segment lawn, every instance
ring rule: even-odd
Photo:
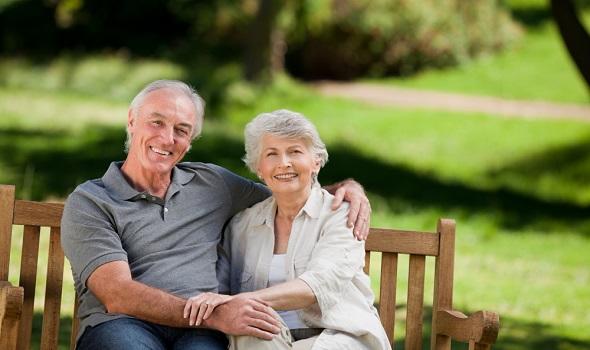
[[[486,95],[519,100],[536,100],[586,104],[590,102],[590,95],[573,63],[564,49],[564,45],[550,16],[548,1],[524,0],[505,1],[513,11],[513,15],[521,24],[524,34],[515,47],[496,55],[479,57],[457,68],[427,70],[419,74],[405,78],[392,78],[373,80],[381,83],[410,88],[445,91],[477,95]],[[590,28],[590,8],[584,7],[582,18],[587,28]]]
[[[243,151],[241,132],[243,125],[257,113],[278,108],[290,108],[304,113],[314,121],[328,145],[331,160],[320,175],[320,181],[327,183],[350,176],[359,180],[369,192],[374,210],[373,226],[433,230],[438,217],[453,217],[458,222],[455,305],[464,310],[488,309],[500,312],[503,325],[496,349],[589,349],[590,307],[590,256],[589,186],[585,171],[590,167],[589,128],[583,121],[510,119],[478,114],[427,112],[409,109],[372,107],[355,102],[317,96],[303,87],[288,81],[281,81],[273,89],[239,103],[234,102],[207,119],[203,137],[197,141],[186,159],[216,162],[249,177],[239,159]],[[0,88],[0,182],[17,184],[20,197],[63,199],[74,186],[85,179],[101,176],[110,161],[122,158],[126,104],[114,98],[72,93]],[[70,322],[71,310],[65,310],[64,322]],[[73,294],[66,293],[63,297],[71,302]],[[11,271],[11,280],[15,282],[17,271]],[[404,293],[399,293],[400,303],[404,303]],[[13,260],[19,259],[16,247]],[[63,338],[68,339],[65,325]],[[400,283],[405,283],[400,272]],[[72,281],[66,272],[66,281]]]

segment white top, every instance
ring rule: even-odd
[[[363,272],[364,260],[364,242],[355,240],[351,229],[346,226],[348,206],[345,202],[338,210],[331,210],[332,195],[318,187],[314,187],[305,205],[294,219],[285,256],[286,281],[299,278],[309,285],[318,302],[297,312],[303,323],[312,328],[326,328],[314,342],[314,349],[345,349],[364,350],[391,349],[387,336],[381,324],[377,310],[373,307],[374,298],[368,276]],[[277,206],[275,199],[271,197],[239,213],[232,219],[225,232],[218,263],[218,277],[220,281],[220,290],[230,290],[232,294],[267,288],[274,249],[274,220]]]
[[[283,283],[287,281],[287,278],[285,262],[285,254],[274,254],[272,260],[270,268],[269,275],[268,285],[269,287]],[[289,311],[277,311],[289,329],[293,329],[308,328],[302,321],[298,315],[297,310],[293,310]]]

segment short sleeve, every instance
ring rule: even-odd
[[[64,252],[71,264],[74,277],[80,288],[85,289],[87,279],[99,266],[112,261],[127,261],[127,255],[122,246],[120,238],[107,211],[101,207],[89,194],[81,191],[75,191],[68,198],[65,204],[61,229],[61,242]]]
[[[231,216],[269,197],[271,194],[270,190],[265,186],[261,184],[245,178],[234,173],[222,167],[212,164],[207,164],[210,166],[221,175],[228,189],[231,199]]]

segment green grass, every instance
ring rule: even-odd
[[[486,95],[517,100],[538,100],[587,104],[590,100],[589,91],[566,51],[555,26],[549,17],[548,2],[512,1],[511,5],[523,22],[524,36],[516,46],[497,55],[480,57],[459,67],[429,70],[407,78],[392,78],[375,80],[380,83],[418,89],[436,90],[477,95]],[[583,13],[583,18],[587,28],[590,28],[590,10],[586,9]]]
[[[197,141],[187,159],[213,161],[248,176],[239,159],[243,151],[241,132],[243,125],[257,113],[278,108],[288,108],[302,112],[313,120],[328,145],[331,160],[319,176],[325,184],[351,175],[363,183],[373,201],[373,226],[433,230],[438,217],[452,217],[458,221],[455,297],[456,307],[469,312],[484,308],[501,312],[503,327],[496,349],[578,349],[590,347],[588,310],[590,306],[590,255],[589,188],[586,176],[590,161],[588,124],[579,121],[510,119],[478,114],[446,113],[396,108],[378,108],[344,100],[320,97],[288,81],[281,81],[271,90],[258,94],[247,87],[235,88],[233,99],[237,101],[221,111],[225,119],[208,119],[202,139]],[[68,92],[56,93],[14,89],[0,89],[0,183],[15,183],[20,190],[18,195],[37,199],[62,198],[79,182],[102,175],[110,160],[121,159],[127,105],[115,99]],[[13,241],[13,263],[18,261],[18,238]],[[404,305],[405,292],[399,292],[399,304]],[[63,296],[70,303],[74,296],[69,292]],[[11,280],[16,281],[17,270],[11,270]],[[404,286],[404,273],[400,271],[400,283]],[[64,323],[72,312],[66,309]],[[66,281],[71,284],[71,276],[66,272]],[[374,270],[378,265],[378,257],[372,265]],[[397,339],[403,338],[403,332],[398,332]]]

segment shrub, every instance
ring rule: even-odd
[[[519,36],[520,30],[497,0],[426,0],[418,1],[396,0],[306,0],[293,5],[297,9],[284,11],[284,16],[294,15],[299,17],[283,19],[288,47],[286,62],[288,69],[298,76],[306,78],[331,78],[344,79],[367,75],[407,75],[427,66],[439,67],[458,64],[480,55],[498,51],[513,43]]]

